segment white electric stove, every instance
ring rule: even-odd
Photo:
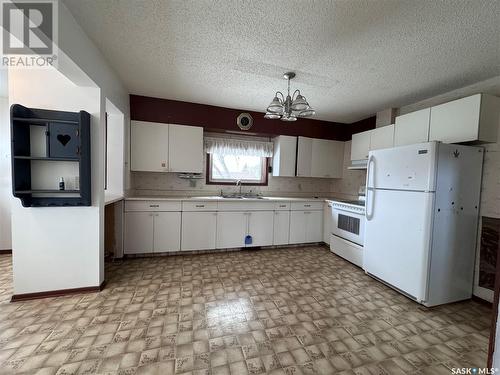
[[[364,196],[360,196],[359,200],[346,201],[340,200],[334,200],[330,201],[331,212],[332,216],[332,223],[330,243],[330,248],[332,252],[360,267],[363,267],[363,253],[365,222],[365,205]]]

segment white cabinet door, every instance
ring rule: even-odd
[[[352,135],[351,152],[351,160],[364,160],[368,159],[368,154],[370,150],[370,145],[371,131],[365,131],[365,132],[354,134]]]
[[[394,145],[394,124],[393,124],[371,130],[370,139],[370,150],[375,150],[388,148],[392,148]]]
[[[323,241],[323,211],[306,211],[306,243],[319,242]]]
[[[124,254],[132,254],[149,253],[153,252],[153,212],[126,212],[125,215],[124,238]]]
[[[154,252],[159,252],[180,251],[181,222],[181,212],[156,212],[154,215],[153,245]]]
[[[269,246],[273,244],[274,220],[274,211],[255,211],[253,212],[249,212],[247,216],[248,218],[248,229],[247,234],[252,236],[252,244],[246,247],[261,246]]]
[[[306,224],[307,224],[306,215],[307,217],[306,211],[291,211],[290,216],[290,228],[289,243],[291,244],[306,243],[306,233],[307,229]]]
[[[131,121],[131,171],[138,171],[168,172],[168,150],[169,128],[169,124],[156,123],[140,121]]]
[[[342,178],[343,172],[344,142],[321,139],[312,139],[311,177],[332,178]]]
[[[182,227],[181,250],[194,250],[215,249],[216,245],[217,221],[217,212],[182,212]]]
[[[313,139],[305,137],[298,137],[297,160],[297,176],[304,177],[311,177],[312,157],[312,149]]]
[[[500,113],[500,99],[494,96],[483,94],[477,94],[433,107],[431,109],[430,131],[429,138],[430,141],[436,140],[446,143],[454,143],[472,141],[497,142],[498,121]]]
[[[218,212],[217,219],[217,248],[229,248],[244,247],[245,245],[244,241],[247,231],[247,213],[241,212]]]
[[[285,245],[289,243],[290,225],[290,211],[274,211],[274,226],[273,245]]]
[[[332,208],[331,203],[325,203],[323,211],[323,241],[327,244],[331,243],[330,242],[330,237],[332,230]]]
[[[297,137],[291,136],[279,136],[274,139],[274,147],[273,166],[272,170],[273,176],[292,177],[296,175],[297,140]]]
[[[400,146],[427,142],[429,139],[430,113],[430,108],[426,108],[421,110],[396,117],[394,136],[394,146]]]
[[[170,124],[169,127],[169,139],[168,143],[169,157],[169,172],[184,172],[201,173],[203,170],[203,128],[201,127],[177,125]]]

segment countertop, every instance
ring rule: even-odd
[[[126,200],[132,200],[130,201],[139,200],[141,201],[146,200],[153,200],[176,201],[215,201],[220,202],[233,201],[244,202],[248,201],[253,202],[267,202],[265,201],[271,202],[288,201],[292,202],[295,201],[299,202],[310,201],[343,201],[343,199],[330,198],[318,197],[274,197],[252,198],[225,198],[218,196],[203,196],[187,197],[159,196],[135,196],[123,198]]]

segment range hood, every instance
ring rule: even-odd
[[[346,168],[349,170],[366,170],[367,168],[367,166],[368,160],[354,160],[350,163],[352,164]]]

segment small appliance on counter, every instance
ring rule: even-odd
[[[387,149],[370,151],[367,174],[366,221],[364,256],[364,268],[367,273],[425,306],[433,306],[468,299],[472,296],[480,192],[482,172],[483,148],[477,147],[430,142]]]
[[[332,220],[332,224],[330,242],[330,248],[332,252],[360,267],[363,267],[363,251],[364,241],[365,219],[365,186],[361,186],[359,192],[358,200],[344,201],[330,201]]]

